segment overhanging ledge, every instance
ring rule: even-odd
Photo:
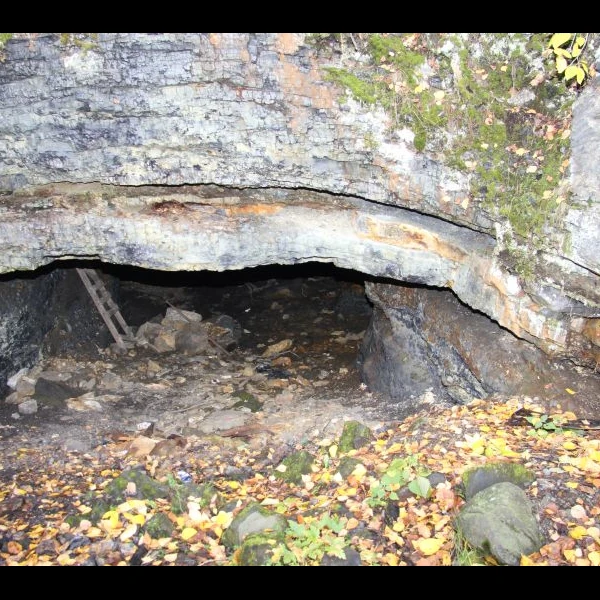
[[[550,355],[559,356],[571,352],[569,345],[579,326],[578,319],[564,314],[556,314],[532,300],[523,289],[517,277],[501,266],[494,254],[494,241],[490,236],[429,216],[352,197],[289,189],[235,189],[208,185],[168,187],[154,186],[131,187],[94,184],[55,184],[0,196],[0,272],[32,270],[57,260],[80,258],[168,271],[228,270],[270,264],[294,264],[311,261],[327,262],[374,276],[430,286],[451,288],[462,301],[492,318],[518,336],[535,343]]]

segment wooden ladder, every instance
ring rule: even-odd
[[[111,333],[118,347],[122,349],[128,349],[134,341],[133,333],[123,318],[117,305],[113,300],[105,285],[97,271],[93,269],[76,268],[78,273],[93,301]]]

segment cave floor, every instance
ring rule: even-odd
[[[236,326],[237,344],[230,351],[216,341],[200,352],[158,351],[146,344],[137,346],[124,353],[117,352],[114,344],[108,348],[46,357],[36,368],[44,376],[62,381],[77,391],[70,400],[50,392],[35,395],[39,411],[14,418],[17,406],[3,403],[0,416],[3,438],[19,433],[33,445],[59,445],[68,450],[85,451],[116,436],[137,434],[151,426],[155,439],[173,436],[200,436],[218,438],[221,443],[237,439],[255,445],[292,446],[320,436],[338,434],[346,420],[359,420],[375,428],[411,412],[413,407],[382,400],[360,383],[357,365],[358,350],[372,311],[361,284],[328,277],[293,278],[237,283],[227,286],[201,288],[159,286],[135,282],[122,282],[119,304],[127,321],[136,328],[146,321],[159,322],[168,307],[197,312],[205,319],[227,315]]]

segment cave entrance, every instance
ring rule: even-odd
[[[40,346],[39,358],[17,381],[13,379],[3,411],[3,421],[17,425],[35,425],[40,437],[72,438],[64,429],[81,424],[87,431],[72,442],[76,449],[99,443],[107,431],[140,431],[149,426],[164,435],[214,435],[273,443],[273,438],[291,444],[319,435],[333,434],[350,418],[372,423],[380,422],[378,400],[361,381],[356,359],[373,310],[365,294],[364,275],[325,263],[308,263],[292,266],[275,265],[223,272],[165,272],[81,261],[44,269],[40,277],[53,279],[53,299],[46,310],[52,314]],[[77,268],[96,269],[135,335],[135,343],[122,350],[114,342],[77,273]]]

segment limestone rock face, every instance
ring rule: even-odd
[[[0,273],[34,269],[60,259],[80,258],[166,270],[226,270],[260,265],[323,261],[394,280],[452,289],[460,300],[552,356],[568,358],[581,365],[595,367],[600,359],[600,300],[598,251],[598,158],[600,106],[594,84],[577,100],[573,122],[573,188],[580,203],[567,214],[566,227],[571,242],[561,252],[539,252],[535,276],[526,284],[502,256],[494,222],[479,202],[470,198],[469,176],[415,149],[412,135],[393,129],[384,110],[362,105],[324,77],[324,62],[300,33],[188,33],[182,34],[102,33],[89,44],[62,43],[58,34],[19,34],[7,44],[0,68],[0,253]]]

